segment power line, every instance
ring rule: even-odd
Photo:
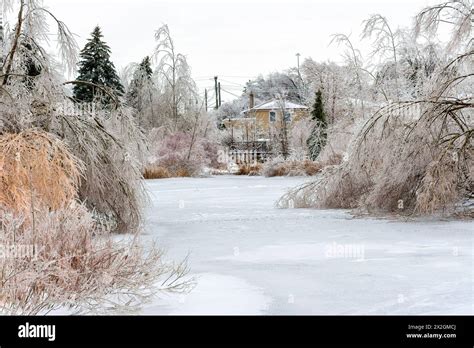
[[[245,85],[238,83],[237,83],[230,81],[222,79],[220,80],[237,86],[245,87]]]
[[[238,98],[242,97],[238,95],[237,95],[222,88],[221,89],[221,90],[229,94]]]
[[[257,76],[234,76],[224,75],[220,75],[227,78],[250,78],[254,79],[252,78],[257,78]]]
[[[229,78],[257,78],[257,76],[237,76],[223,75],[219,75],[220,77]],[[203,76],[197,76],[193,78],[196,79],[212,79],[215,77],[211,75],[205,76],[205,75]]]
[[[244,89],[244,88],[236,86],[226,85],[221,85],[224,87],[230,90],[236,90],[243,91]]]

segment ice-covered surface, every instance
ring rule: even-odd
[[[144,306],[141,314],[473,314],[473,223],[457,221],[424,221],[408,222],[379,219],[354,219],[345,211],[310,210],[300,209],[281,210],[274,207],[274,203],[286,190],[307,180],[302,178],[275,178],[218,176],[204,179],[169,179],[146,182],[152,200],[147,212],[145,241],[151,238],[167,249],[169,258],[179,260],[189,254],[189,265],[198,279],[197,287],[189,295],[163,295],[153,303]]]

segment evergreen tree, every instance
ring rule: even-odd
[[[100,27],[97,26],[92,33],[92,37],[88,41],[84,48],[80,53],[79,72],[78,81],[83,81],[88,82],[111,89],[115,94],[119,96],[123,94],[124,90],[119,78],[116,72],[114,64],[110,61],[110,55],[111,51],[109,46],[102,40],[103,36]],[[79,84],[74,85],[74,98],[79,101],[88,102],[92,102],[98,94],[103,96],[107,100],[111,99],[102,93],[100,89],[84,84]]]
[[[146,79],[150,80],[152,76],[153,72],[152,68],[151,67],[151,61],[149,56],[148,56],[144,58],[139,67],[139,69],[142,74],[142,76],[146,77]]]
[[[326,115],[325,115],[323,103],[322,98],[322,93],[319,89],[316,93],[316,97],[312,112],[311,111],[312,118],[314,121],[318,121],[318,122],[327,126]]]
[[[310,136],[307,142],[309,150],[309,154],[312,161],[316,160],[324,146],[326,145],[327,137],[327,122],[322,98],[322,94],[319,89],[316,94],[315,102],[311,113],[312,119],[315,123]]]
[[[145,88],[151,84],[151,80],[153,72],[151,65],[150,57],[147,55],[139,65],[134,73],[133,77],[128,90],[126,98],[129,105],[141,111],[142,107],[142,96]]]

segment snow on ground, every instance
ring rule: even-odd
[[[145,183],[151,195],[151,205],[147,211],[145,240],[152,239],[167,250],[168,258],[179,261],[189,254],[189,267],[198,280],[196,288],[188,295],[163,295],[152,303],[144,306],[141,314],[444,314],[473,314],[473,223],[457,221],[393,221],[382,219],[355,219],[347,211],[296,209],[284,210],[275,208],[274,203],[287,189],[308,180],[304,178],[276,178],[220,176],[212,178],[156,180]]]

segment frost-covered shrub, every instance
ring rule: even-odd
[[[263,175],[267,177],[286,176],[313,176],[321,172],[324,167],[339,164],[341,160],[341,156],[333,156],[330,160],[325,162],[313,161],[306,159],[302,160],[291,158],[286,160],[282,157],[277,157],[266,162],[263,167]]]
[[[202,138],[201,141],[203,147],[207,157],[209,161],[209,165],[211,168],[218,169],[225,167],[225,164],[220,162],[219,159],[219,148],[218,141],[215,141],[211,139],[206,138]]]
[[[318,157],[317,161],[328,162],[333,162],[333,157],[344,157],[350,149],[351,142],[353,141],[355,135],[363,126],[363,121],[356,122],[348,117],[341,117],[328,127],[327,132],[327,139],[326,143]]]
[[[45,314],[52,310],[65,307],[72,311],[80,313],[103,313],[107,310],[114,310],[120,313],[132,311],[159,291],[185,292],[193,286],[193,280],[186,277],[187,269],[185,264],[175,266],[163,261],[163,252],[153,247],[143,248],[136,238],[117,242],[110,231],[97,225],[91,215],[84,206],[72,204],[54,212],[39,210],[33,225],[20,215],[5,213],[0,216],[0,242],[3,254],[0,260],[0,314],[19,315],[32,315]]]
[[[266,177],[284,176],[285,175],[283,170],[282,169],[285,165],[285,159],[281,156],[277,156],[275,157],[270,159],[265,162],[263,167],[262,174]]]
[[[303,160],[309,155],[308,142],[309,137],[310,139],[311,132],[314,126],[314,122],[309,118],[304,118],[299,120],[293,124],[289,132],[289,143],[290,153],[291,157],[296,159]]]
[[[193,139],[192,135],[182,132],[178,132],[166,136],[156,144],[152,144],[153,148],[146,168],[161,167],[167,170],[170,176],[175,177],[191,177],[200,175],[206,166],[207,168],[213,160],[209,157],[209,153],[206,149],[206,143],[201,139]]]

